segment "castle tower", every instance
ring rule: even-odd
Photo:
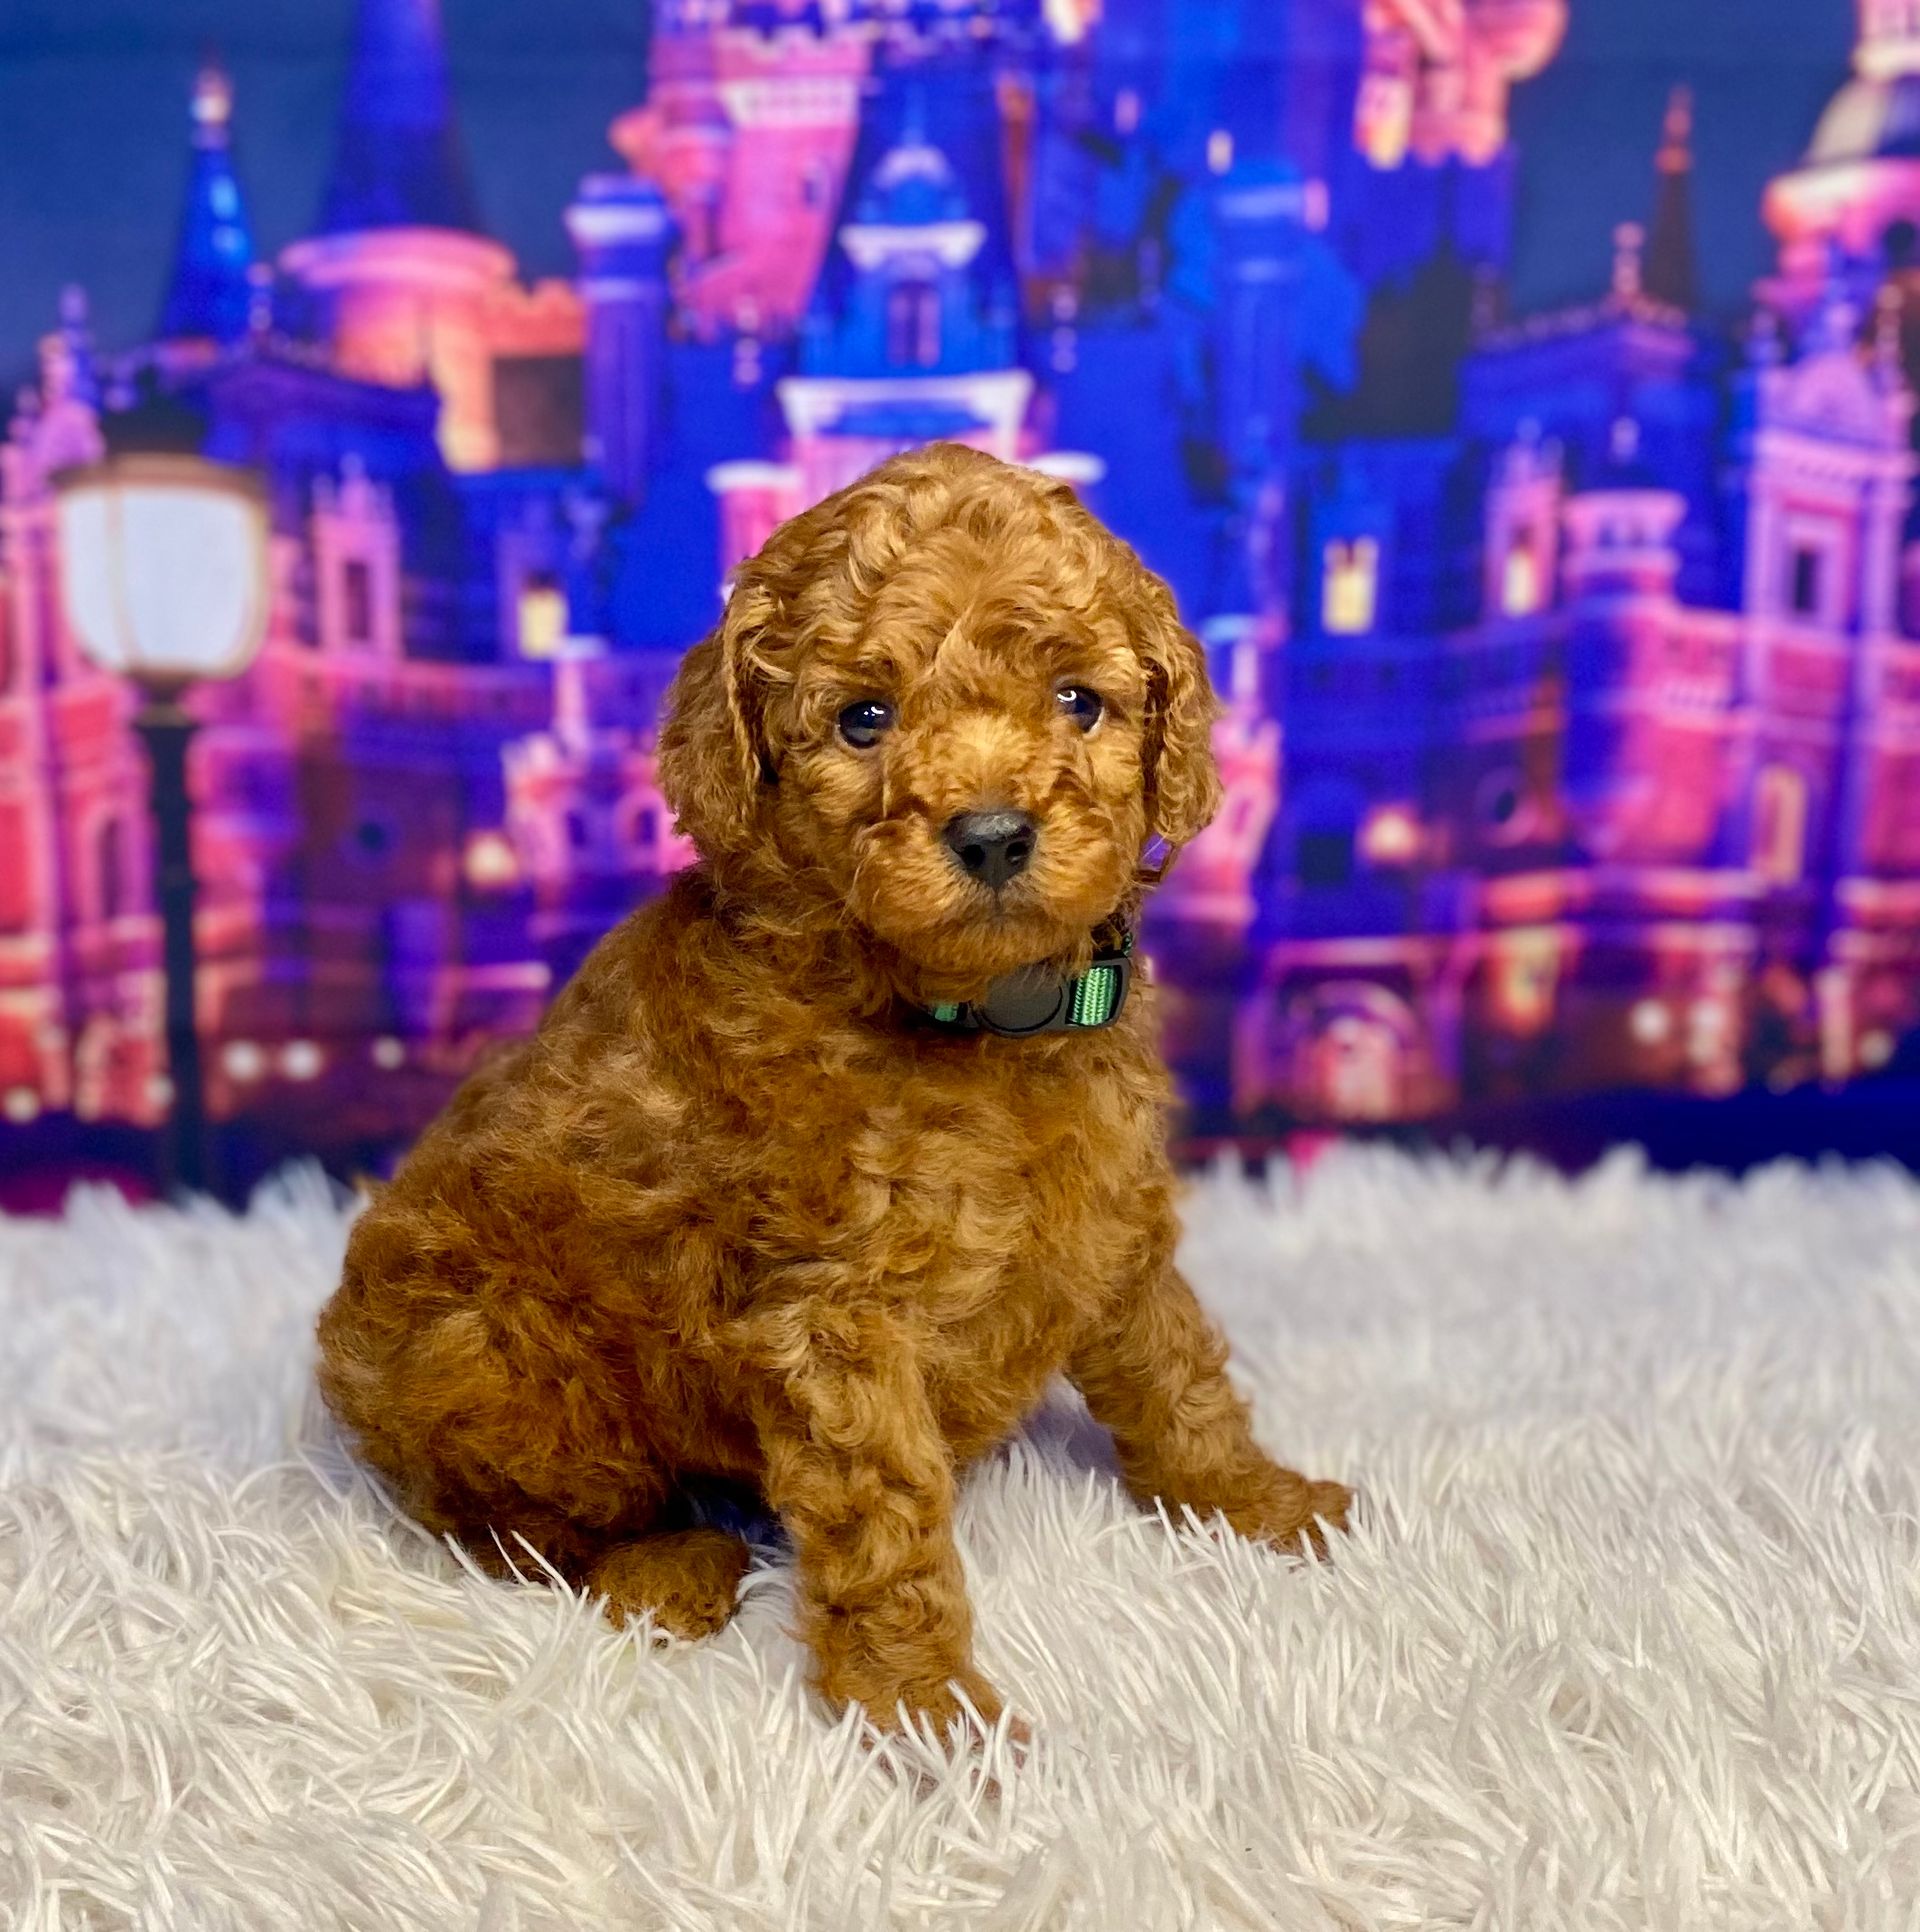
[[[1798,322],[1819,309],[1824,281],[1837,268],[1852,299],[1864,306],[1876,279],[1888,273],[1908,273],[1920,267],[1920,16],[1920,0],[1859,0],[1859,32],[1854,55],[1855,72],[1823,113],[1800,165],[1771,183],[1762,208],[1779,242],[1779,276],[1766,295]]]
[[[172,275],[156,331],[158,340],[230,342],[246,333],[252,297],[249,276],[256,255],[250,220],[233,164],[230,138],[233,92],[229,76],[212,58],[199,71],[192,98],[192,160]]]
[[[870,64],[870,30],[847,7],[823,8],[781,0],[765,5],[734,5],[731,0],[664,0],[654,10],[647,102],[616,120],[609,140],[637,174],[660,189],[679,233],[678,308],[696,333],[709,340],[746,325],[782,337],[798,324],[829,246],[860,122],[860,97]]]
[[[780,384],[802,504],[816,502],[896,451],[940,437],[967,442],[1007,460],[1018,460],[1033,383],[1017,360],[1015,290],[1003,284],[986,254],[987,233],[949,156],[927,138],[911,101],[901,138],[883,154],[853,199],[852,218],[840,228],[841,257],[830,268],[801,335],[801,372]]]
[[[665,362],[667,214],[660,194],[650,183],[627,176],[589,176],[565,219],[580,260],[580,290],[587,309],[586,376],[586,454],[616,495],[632,504],[641,498],[658,437]]]
[[[1311,217],[1309,187],[1287,163],[1256,163],[1235,169],[1216,189],[1214,212],[1220,255],[1220,296],[1215,323],[1217,438],[1243,488],[1285,465],[1294,448],[1300,404],[1299,353],[1296,332],[1302,275],[1301,252]]]
[[[284,266],[319,300],[326,335],[342,373],[399,387],[430,381],[442,397],[441,446],[452,467],[470,470],[492,467],[498,455],[486,313],[488,299],[513,273],[511,254],[481,232],[453,111],[438,0],[362,0],[334,162],[318,232],[285,251]]]

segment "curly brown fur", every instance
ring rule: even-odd
[[[1348,1493],[1277,1467],[1257,1445],[1225,1373],[1225,1347],[1174,1267],[1175,1185],[1163,1146],[1170,1084],[1155,1048],[1151,989],[1142,985],[1112,1028],[1015,1040],[916,1024],[916,1005],[980,996],[991,977],[1035,963],[1084,969],[1098,922],[1138,906],[1142,850],[1192,839],[1217,804],[1205,662],[1162,585],[1059,484],[949,445],[898,458],[780,530],[739,575],[720,627],[684,661],[661,744],[663,782],[703,861],[602,941],[531,1040],[474,1076],[355,1227],[341,1288],[319,1321],[326,1400],[420,1521],[491,1553],[521,1535],[564,1575],[687,1635],[724,1622],[746,1549],[670,1514],[681,1481],[705,1474],[756,1483],[790,1530],[820,1689],[891,1723],[899,1711],[951,1720],[959,1688],[990,1718],[1000,1702],[972,1665],[970,1612],[950,1524],[958,1471],[1017,1427],[1055,1372],[1068,1372],[1113,1434],[1130,1488],[1295,1548],[1342,1523]],[[1007,806],[1039,821],[1032,865],[996,894],[956,864],[940,833],[956,813]],[[876,695],[897,707],[894,729],[862,751],[835,730],[844,706]],[[1088,733],[1055,700],[1062,680],[1097,689],[1106,711]]]

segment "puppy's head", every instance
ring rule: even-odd
[[[1168,587],[1082,508],[1065,484],[944,444],[899,457],[781,528],[738,574],[720,627],[686,657],[661,742],[661,783],[683,827],[719,876],[833,907],[937,980],[973,982],[1083,948],[1090,928],[1134,898],[1145,852],[1157,839],[1176,849],[1205,827],[1219,796],[1209,737],[1216,707],[1200,647],[1179,622]]]

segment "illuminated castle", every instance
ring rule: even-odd
[[[949,436],[1064,475],[1171,580],[1216,664],[1225,808],[1155,900],[1147,943],[1168,993],[1173,1053],[1207,1119],[1409,1117],[1523,1092],[1642,1081],[1705,1091],[1875,1069],[1920,1027],[1920,554],[1914,539],[1911,388],[1920,318],[1920,7],[1862,0],[1857,70],[1764,210],[1781,250],[1737,345],[1696,315],[1687,99],[1668,114],[1647,228],[1627,227],[1592,303],[1519,319],[1504,308],[1516,170],[1507,99],[1558,50],[1566,0],[666,0],[656,8],[648,96],[611,130],[621,167],[587,178],[565,215],[578,273],[529,288],[477,209],[459,138],[436,0],[362,0],[332,171],[316,227],[271,258],[260,251],[230,147],[231,91],[215,69],[195,89],[186,207],[154,342],[105,356],[72,299],[0,453],[0,1093],[7,1114],[152,1120],[165,1102],[141,769],[126,691],[82,661],[58,623],[49,478],[112,447],[172,437],[269,476],[278,591],[267,646],[245,679],[204,693],[193,767],[202,1015],[216,1114],[272,1116],[334,1143],[406,1132],[487,1040],[524,1029],[594,937],[687,857],[654,783],[654,717],[679,653],[714,620],[726,573],[786,517],[903,446]]]

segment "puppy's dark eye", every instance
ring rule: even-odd
[[[1104,714],[1104,701],[1098,693],[1087,686],[1078,684],[1064,684],[1055,693],[1056,702],[1061,712],[1068,717],[1084,732],[1090,732]]]
[[[885,701],[870,698],[857,701],[843,709],[837,720],[840,735],[846,743],[856,748],[871,748],[892,727],[895,717],[893,706]]]

